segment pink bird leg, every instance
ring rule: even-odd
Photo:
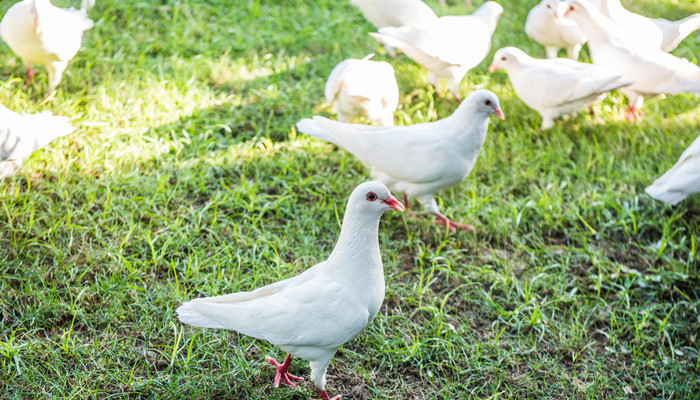
[[[316,388],[316,389],[321,397],[317,400],[338,400],[342,397],[339,395],[337,395],[331,399],[325,390],[320,389]]]
[[[279,388],[280,381],[283,380],[283,382],[294,388],[298,388],[291,380],[302,380],[304,378],[292,375],[288,371],[290,364],[291,366],[292,358],[291,354],[287,354],[287,355],[282,365],[275,360],[271,357],[266,357],[266,360],[271,364],[277,367],[277,373],[274,380],[274,386]]]
[[[24,88],[27,88],[32,80],[34,75],[36,74],[36,70],[35,72],[31,67],[32,66],[28,66],[27,69],[27,80],[25,84]]]
[[[446,225],[451,232],[455,232],[456,228],[467,230],[474,230],[474,226],[467,224],[463,224],[457,223],[448,219],[448,218],[443,215],[439,213],[433,213],[438,217],[434,222],[441,225]]]
[[[402,200],[405,207],[407,210],[409,207],[409,200],[407,195],[406,194],[402,194]]]

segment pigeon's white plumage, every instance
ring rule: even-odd
[[[497,50],[489,70],[492,72],[499,68],[505,69],[515,92],[522,101],[530,107],[536,110],[542,117],[542,130],[551,129],[555,118],[577,112],[604,98],[608,92],[630,84],[631,82],[622,80],[621,75],[611,70],[595,65],[562,58],[558,58],[542,60],[533,58],[515,47],[508,47]]]
[[[44,66],[49,73],[48,88],[49,94],[57,87],[69,62],[76,54],[81,47],[83,32],[93,27],[93,21],[87,17],[87,10],[92,3],[88,0],[83,0],[83,6],[80,10],[59,8],[52,5],[49,0],[23,0],[11,6],[0,23],[0,35],[16,55],[20,57],[28,69],[29,80],[33,76],[31,65],[36,64]]]
[[[350,0],[350,3],[358,7],[367,20],[377,28],[389,26],[397,27],[404,26],[419,26],[428,23],[434,22],[438,17],[428,5],[421,0]],[[395,57],[395,50],[390,46],[385,46],[387,52],[391,57]]]
[[[350,122],[353,116],[362,115],[375,122],[387,126],[393,125],[393,113],[397,108],[399,100],[399,91],[392,66],[386,62],[371,61],[372,54],[362,59],[346,59],[335,66],[326,82],[325,91],[325,96],[328,102],[332,104],[338,116],[338,120],[342,122]]]
[[[0,104],[0,179],[10,175],[20,168],[24,160],[37,150],[45,146],[55,139],[73,132],[75,128],[69,124],[68,117],[53,116],[49,113],[19,115]]]
[[[547,58],[557,58],[557,53],[559,48],[565,48],[567,52],[567,56],[573,60],[577,60],[581,48],[587,39],[581,30],[575,22],[569,19],[564,18],[564,14],[568,5],[564,0],[542,0],[539,4],[532,8],[528,14],[525,26],[525,32],[531,39],[545,46]]]
[[[631,12],[624,8],[619,0],[597,0],[592,2],[601,12],[604,15],[620,26],[627,32],[632,35],[641,44],[655,47],[667,52],[669,52],[676,48],[680,42],[693,32],[700,29],[700,13],[696,13],[681,20],[675,21],[671,21],[661,18],[653,19]]]
[[[420,25],[427,22],[432,22],[438,18],[431,8],[421,0],[350,0],[350,3],[358,7],[367,20],[377,28],[389,26]]]
[[[362,331],[374,318],[383,302],[385,287],[378,238],[379,219],[384,212],[391,209],[403,211],[403,206],[381,182],[366,182],[356,187],[349,198],[339,238],[335,247],[328,259],[308,269],[299,275],[252,291],[192,300],[180,306],[176,311],[181,322],[196,326],[233,330],[260,339],[266,340],[292,355],[310,361],[312,379],[322,398],[328,399],[325,387],[325,374],[328,364],[338,348]],[[281,379],[294,386],[289,379],[300,379],[287,373],[291,357],[283,365],[270,361],[278,367],[277,385]]]
[[[700,136],[698,136],[690,146],[684,151],[679,159],[674,166],[659,178],[651,185],[645,189],[646,193],[656,199],[672,205],[674,205],[681,201],[691,194],[700,192]]]
[[[664,94],[676,94],[686,92],[698,94],[700,90],[700,68],[686,60],[664,52],[658,48],[639,44],[637,40],[626,31],[605,16],[586,0],[570,0],[566,16],[577,22],[588,38],[588,44],[592,59],[595,64],[611,69],[621,74],[624,80],[632,81],[631,85],[619,89],[628,99],[629,105],[626,115],[628,121],[641,120],[641,108],[644,96],[652,96]]]
[[[382,44],[389,45],[398,49],[429,71],[430,83],[435,85],[440,77],[447,79],[449,90],[459,99],[459,84],[468,70],[479,64],[489,53],[491,46],[491,39],[503,9],[498,3],[489,0],[472,14],[464,16],[448,16],[442,17],[432,23],[419,26],[387,27],[380,28],[378,33],[369,33]]]
[[[452,115],[438,121],[407,126],[382,127],[342,123],[317,116],[312,119],[303,119],[296,124],[299,131],[333,143],[355,155],[370,171],[372,178],[382,182],[394,191],[417,197],[427,210],[438,217],[440,223],[448,225],[452,230],[456,227],[470,229],[472,227],[452,222],[442,215],[433,194],[438,191],[460,184],[473,168],[485,140],[489,122],[489,116],[495,114],[503,118],[498,99],[491,91],[477,90],[469,95],[458,107]]]

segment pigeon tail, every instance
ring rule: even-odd
[[[651,20],[663,31],[663,37],[661,45],[661,49],[666,52],[669,52],[673,50],[688,36],[700,28],[700,13],[696,13],[678,21],[669,21],[662,18]]]
[[[305,118],[299,121],[296,125],[297,129],[301,132],[306,134],[337,145],[336,141],[321,128],[318,125],[316,120],[317,116],[313,118],[315,119]]]
[[[217,321],[201,314],[193,307],[193,301],[190,301],[177,308],[176,312],[180,321],[189,325],[207,328],[222,329],[229,329],[218,321]]]
[[[652,184],[644,190],[650,196],[658,200],[671,205],[675,205],[687,197],[688,195],[687,193],[675,191],[669,191],[661,185]]]

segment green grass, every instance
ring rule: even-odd
[[[181,302],[196,297],[247,290],[297,274],[327,256],[337,237],[347,194],[369,176],[360,163],[346,152],[295,131],[293,124],[304,116],[333,114],[321,97],[325,80],[336,62],[374,52],[386,60],[383,50],[366,34],[373,29],[346,0],[232,1],[99,1],[90,14],[95,22],[53,99],[42,105],[47,76],[42,71],[25,91],[23,66],[4,44],[0,47],[0,102],[16,112],[48,111],[71,117],[78,130],[31,156],[19,173],[0,182],[0,396],[9,399],[227,398],[308,399],[314,394],[308,379],[299,390],[273,387],[264,355],[284,356],[271,345],[235,333],[182,326],[173,312]],[[340,350],[329,368],[328,391],[348,399],[595,399],[691,399],[700,391],[698,248],[700,244],[700,195],[669,208],[645,195],[643,189],[671,165],[699,132],[700,100],[688,94],[646,101],[644,122],[631,126],[621,119],[625,100],[618,92],[594,107],[604,126],[582,113],[542,134],[539,116],[516,98],[504,73],[487,74],[488,58],[462,81],[462,94],[485,87],[499,95],[507,120],[493,119],[486,144],[473,172],[461,185],[438,194],[447,216],[476,225],[476,232],[445,233],[425,212],[387,214],[381,223],[380,239],[387,281],[386,301],[374,323]],[[403,55],[392,62],[402,95],[396,123],[410,124],[448,116],[456,105],[443,83],[436,93],[427,83],[427,73]],[[504,1],[505,11],[495,35],[493,49],[514,44],[535,56],[544,57],[544,49],[526,38],[521,25],[533,1]],[[635,1],[635,11],[675,19],[700,10],[700,1]],[[699,63],[700,33],[683,41],[674,53]],[[428,1],[440,15],[471,12],[459,0],[446,7]],[[308,377],[308,364],[297,359],[292,372]],[[2,14],[12,2],[1,2]],[[62,7],[78,3],[60,0]]]

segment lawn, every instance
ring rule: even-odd
[[[391,61],[368,34],[373,28],[347,0],[235,0],[179,1],[99,0],[89,14],[95,22],[54,97],[44,102],[46,75],[42,68],[26,90],[23,66],[6,45],[0,43],[0,102],[14,111],[68,115],[78,130],[34,154],[17,174],[0,182],[0,393],[4,399],[117,399],[136,398],[307,399],[316,394],[307,378],[300,390],[272,387],[273,368],[264,361],[267,354],[279,359],[285,355],[270,344],[227,331],[196,328],[180,324],[173,311],[184,301],[197,297],[249,290],[299,273],[329,255],[337,237],[347,197],[354,186],[368,179],[368,171],[346,151],[296,132],[293,124],[305,116],[334,114],[322,97],[325,80],[336,62],[372,53],[394,65],[402,97],[394,121],[402,126],[449,116],[457,104],[443,83],[436,91],[427,84],[427,72],[402,55]],[[700,132],[700,99],[689,94],[647,100],[644,122],[632,125],[622,119],[626,99],[617,91],[593,108],[601,122],[583,112],[545,133],[539,132],[540,117],[515,96],[504,72],[488,73],[489,57],[462,80],[462,95],[482,87],[497,93],[507,120],[492,118],[485,146],[473,171],[463,184],[437,194],[444,213],[457,221],[474,224],[476,231],[449,233],[419,207],[404,214],[390,212],[382,218],[379,235],[388,289],[383,307],[372,325],[339,350],[329,369],[327,390],[346,399],[691,399],[700,394],[700,275],[700,194],[672,208],[650,198],[643,189],[668,168]],[[539,58],[545,50],[524,35],[523,20],[536,1],[502,0],[505,10],[494,37],[492,51],[512,44]],[[700,0],[639,0],[630,8],[647,15],[677,19],[700,10]],[[672,53],[699,63],[700,33],[693,34]],[[470,13],[462,1],[427,1],[439,15]],[[290,372],[308,377],[308,363],[296,359]],[[56,0],[58,6],[77,6],[78,1]],[[0,2],[2,15],[14,1]]]

